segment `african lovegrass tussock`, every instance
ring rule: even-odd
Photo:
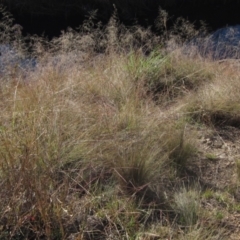
[[[198,59],[189,59],[179,51],[170,53],[163,48],[162,40],[157,46],[158,38],[149,30],[135,26],[129,29],[123,26],[119,26],[117,21],[106,29],[99,25],[91,29],[92,19],[78,30],[68,30],[58,38],[49,42],[42,38],[31,38],[31,54],[39,61],[34,71],[27,69],[24,77],[18,72],[7,77],[7,81],[1,81],[0,86],[1,109],[0,126],[0,145],[1,221],[3,227],[0,236],[57,239],[63,239],[71,236],[93,239],[98,232],[104,238],[111,236],[115,239],[127,239],[139,236],[159,236],[165,238],[175,237],[179,239],[204,236],[218,237],[214,227],[207,225],[203,215],[199,214],[201,209],[199,192],[193,189],[177,189],[173,191],[172,185],[178,185],[179,181],[188,180],[188,168],[193,165],[198,153],[194,127],[186,116],[191,116],[189,109],[197,109],[195,97],[201,102],[201,106],[207,106],[201,97],[201,90],[215,81],[217,68],[214,64]],[[111,34],[113,34],[111,49],[106,48]]]

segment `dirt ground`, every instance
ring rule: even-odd
[[[201,187],[205,188],[206,197],[204,199],[202,203],[205,209],[209,209],[209,212],[215,212],[217,216],[219,213],[219,224],[224,225],[229,233],[232,240],[240,240],[240,164],[240,128],[229,126],[221,126],[216,128],[200,127],[197,129],[198,139],[198,148],[199,150],[195,159],[190,162],[189,171],[193,176],[197,178],[200,183]]]

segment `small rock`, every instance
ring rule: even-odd
[[[215,141],[214,140],[213,146],[216,148],[221,148],[223,146],[223,142],[219,140]]]
[[[225,165],[228,167],[233,166],[235,164],[233,162],[229,162]]]
[[[217,157],[220,159],[225,159],[226,157],[226,155],[224,154],[222,154]]]

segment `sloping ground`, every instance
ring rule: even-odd
[[[190,166],[191,174],[198,178],[202,185],[207,189],[204,194],[204,199],[202,202],[202,206],[217,217],[220,221],[220,225],[224,225],[229,231],[229,239],[239,239],[240,233],[240,228],[239,224],[240,216],[238,207],[239,205],[239,178],[237,171],[236,161],[239,159],[240,149],[239,145],[240,141],[239,134],[240,132],[238,128],[227,126],[225,126],[217,129],[205,129],[198,131],[199,141],[199,150],[198,157],[192,162],[192,166]]]
[[[72,30],[51,41],[40,38],[31,38],[30,53],[24,50],[22,38],[11,42],[15,51],[35,58],[37,62],[34,68],[24,69],[20,67],[18,62],[6,69],[0,76],[0,200],[0,239],[135,239],[218,240],[239,239],[240,197],[239,183],[240,179],[239,143],[240,139],[240,93],[240,68],[237,60],[219,62],[203,58],[197,54],[187,55],[180,46],[170,51],[163,47],[163,40],[139,26],[129,29],[117,25],[115,17],[104,32],[96,28],[83,28],[78,32]],[[92,26],[90,21],[85,27]]]

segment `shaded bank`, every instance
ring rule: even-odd
[[[56,0],[49,1],[45,0],[39,1],[25,0],[21,1],[15,0],[0,0],[0,2],[7,6],[8,10],[12,13],[17,22],[24,27],[24,33],[39,34],[45,33],[47,35],[51,37],[59,35],[61,31],[70,26],[74,28],[80,25],[90,11],[98,9],[97,20],[107,23],[114,10],[113,3],[118,10],[119,17],[121,21],[128,25],[134,24],[137,20],[142,25],[146,26],[153,25],[158,13],[159,7],[166,10],[169,14],[170,18],[168,22],[170,26],[178,16],[184,17],[199,26],[201,20],[205,21],[209,26],[213,30],[230,25],[240,24],[240,16],[238,12],[240,5],[240,0],[230,0],[226,1],[222,0],[210,0],[206,1],[200,0],[68,0],[70,1]]]

